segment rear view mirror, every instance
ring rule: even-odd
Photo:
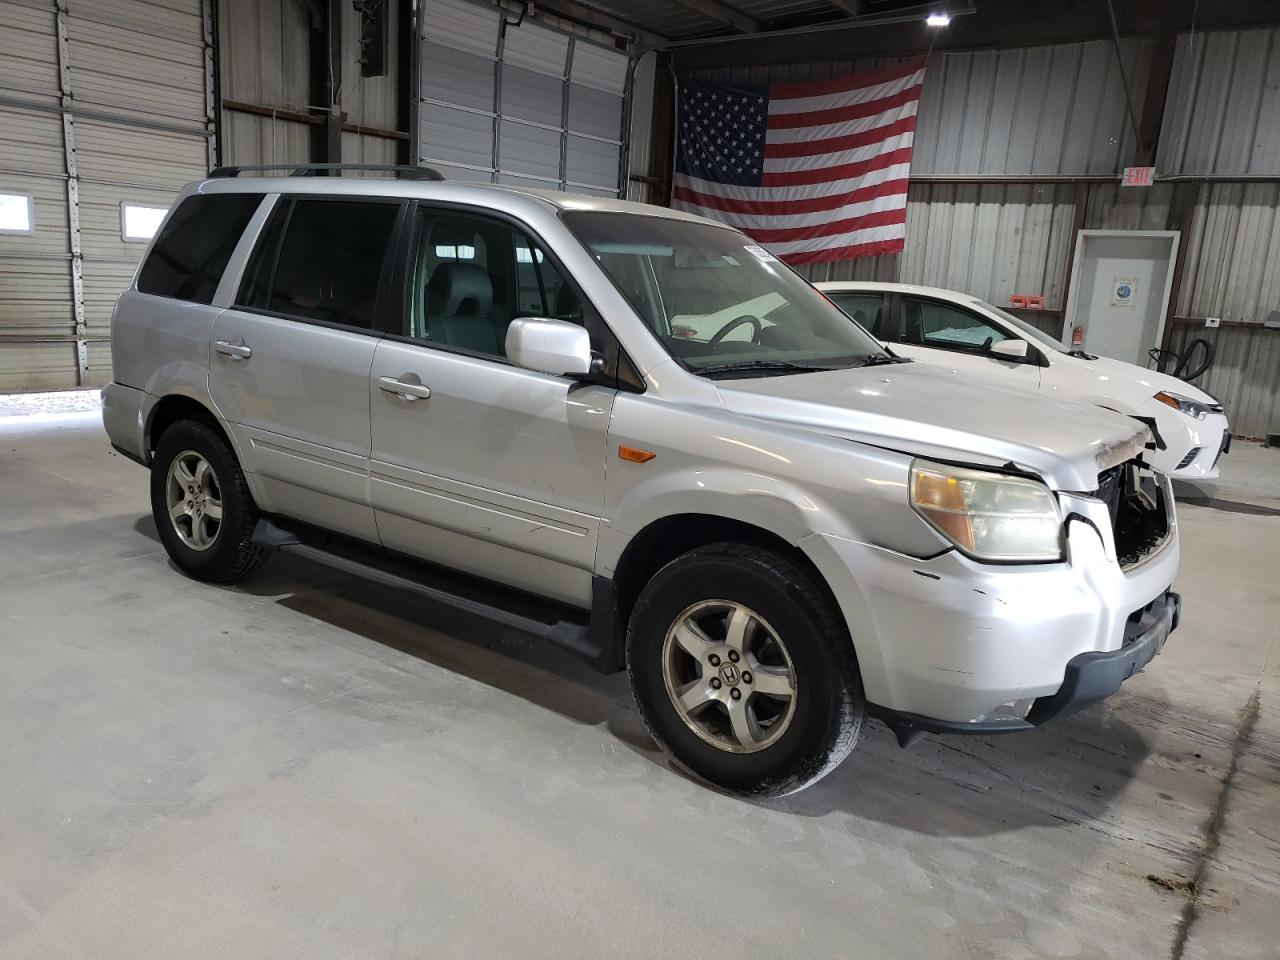
[[[1006,339],[994,344],[989,348],[992,355],[1005,359],[1016,360],[1025,360],[1028,355],[1028,345],[1026,341],[1018,339]]]
[[[525,317],[513,320],[508,327],[505,340],[505,354],[511,362],[523,368],[560,376],[581,376],[591,372],[592,358],[589,334],[583,326],[559,319]]]

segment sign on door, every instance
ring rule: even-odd
[[[1111,306],[1132,307],[1136,293],[1137,278],[1132,277],[1113,277]]]

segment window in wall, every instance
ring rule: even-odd
[[[144,243],[151,240],[158,230],[168,209],[166,206],[125,202],[120,203],[121,234],[123,241]]]
[[[167,220],[139,273],[137,287],[140,292],[207,304],[211,302],[227,263],[237,244],[244,229],[262,202],[262,194],[217,193],[191,196],[184,200]]]
[[[25,194],[0,192],[0,234],[29,234],[33,232],[34,222],[32,196]]]
[[[338,199],[305,198],[294,200],[288,213],[277,211],[253,258],[238,302],[281,315],[367,329],[374,328],[380,277],[400,204],[396,202]],[[278,246],[272,239],[282,233]]]

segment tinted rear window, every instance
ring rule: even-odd
[[[304,198],[293,201],[291,212],[282,202],[253,258],[237,303],[288,317],[373,329],[381,271],[400,206],[398,202]],[[277,245],[274,239],[283,229],[283,241]]]
[[[262,196],[253,194],[212,194],[192,196],[183,201],[167,220],[139,274],[137,285],[139,292],[207,304],[211,302],[226,265],[245,227],[262,201]]]

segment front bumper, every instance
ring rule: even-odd
[[[1221,413],[1211,413],[1202,420],[1195,420],[1153,399],[1136,411],[1137,415],[1153,417],[1166,447],[1163,451],[1151,451],[1145,458],[1157,470],[1180,480],[1210,480],[1219,477],[1219,460],[1226,451],[1230,440],[1228,419]]]
[[[991,720],[966,723],[940,720],[872,705],[869,712],[888,725],[902,746],[907,746],[923,733],[986,735],[1018,732],[1035,728],[1057,717],[1072,713],[1097,703],[1118,691],[1124,682],[1144,668],[1162,649],[1169,636],[1180,624],[1181,596],[1169,589],[1141,611],[1136,612],[1126,624],[1124,645],[1117,651],[1078,654],[1067,663],[1063,683],[1057,693],[1037,698],[1024,719]]]
[[[977,734],[1027,728],[1026,718],[1037,700],[1046,703],[1076,682],[1072,678],[1088,657],[1130,657],[1125,650],[1137,640],[1134,624],[1177,601],[1163,601],[1177,573],[1179,558],[1176,517],[1169,514],[1170,530],[1164,541],[1141,561],[1124,569],[1118,562],[1105,504],[1090,497],[1059,495],[1068,516],[1066,562],[1029,565],[984,565],[952,550],[926,560],[828,535],[806,537],[800,544],[831,587],[853,639],[867,699],[876,713],[930,721],[923,729],[963,729]],[[1089,668],[1090,690],[1101,689],[1094,681],[1102,667]],[[1038,719],[1047,719],[1048,707],[1042,707]]]

